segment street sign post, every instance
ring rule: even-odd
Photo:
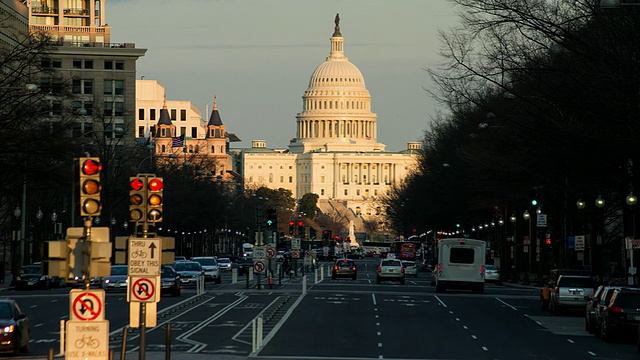
[[[162,248],[161,239],[159,238],[138,238],[132,237],[129,239],[128,260],[128,276],[159,276],[161,269]]]
[[[256,260],[266,260],[267,258],[267,256],[266,247],[262,246],[255,246],[253,250],[253,259]]]
[[[66,344],[65,359],[70,360],[107,360],[109,357],[109,321],[105,320],[88,322],[86,321],[69,320],[66,324]]]
[[[101,289],[88,290],[72,289],[70,292],[70,320],[87,321],[100,321],[105,319],[104,311],[105,295],[105,291]]]
[[[264,272],[266,267],[264,262],[262,261],[264,260],[256,260],[254,263],[254,270],[256,273],[260,273]]]
[[[299,238],[292,238],[291,241],[291,249],[294,250],[300,250],[301,246],[301,239]]]
[[[158,282],[157,277],[129,277],[128,301],[133,302],[156,302],[158,288],[157,285]]]
[[[153,327],[157,326],[157,302],[140,303],[142,302],[130,302],[130,322],[129,326],[132,328],[139,328],[140,324],[141,308],[144,307],[144,324],[145,328]]]

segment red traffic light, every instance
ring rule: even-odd
[[[323,234],[328,235],[328,230],[324,230],[323,233]]]
[[[289,226],[293,226],[294,224],[293,220],[292,222],[291,220],[289,223]]]
[[[149,190],[154,191],[159,191],[163,190],[163,181],[157,178],[152,178],[154,179],[149,180],[148,186]]]
[[[545,244],[548,245],[552,244],[551,243],[551,239],[550,238],[546,238],[545,240]]]
[[[92,176],[93,175],[99,174],[102,169],[102,164],[99,162],[95,160],[91,159],[88,159],[83,162],[81,166],[81,170],[84,175]]]
[[[144,186],[144,182],[139,178],[135,178],[130,182],[130,186],[132,190],[138,191],[142,189]]]
[[[298,221],[298,225],[299,227],[303,226],[303,222],[302,221]]]

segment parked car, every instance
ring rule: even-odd
[[[127,291],[128,267],[127,265],[112,265],[110,275],[107,277],[103,278],[102,284],[102,288],[106,291]]]
[[[180,278],[179,274],[175,271],[173,267],[168,265],[162,265],[161,270],[161,293],[169,293],[173,296],[181,296],[181,289]]]
[[[204,270],[199,262],[191,261],[180,261],[174,263],[173,268],[178,273],[180,277],[180,281],[182,285],[196,285],[199,277],[204,275]]]
[[[598,309],[598,304],[601,300],[603,294],[606,286],[600,285],[591,297],[585,295],[585,299],[587,302],[585,312],[585,330],[590,333],[593,333],[596,329],[596,313]]]
[[[378,285],[383,281],[391,280],[392,281],[399,281],[403,286],[405,282],[405,276],[404,269],[402,266],[402,261],[398,259],[387,259],[382,260],[377,268],[376,281]]]
[[[0,335],[0,352],[11,352],[17,355],[23,352],[29,352],[30,333],[29,320],[26,314],[22,312],[17,302],[12,299],[0,299],[0,328],[5,329]]]
[[[601,318],[600,331],[600,337],[606,341],[612,341],[622,336],[633,334],[636,336],[640,322],[640,289],[622,288],[614,291],[608,306],[604,308]]]
[[[489,264],[485,264],[485,282],[489,282],[498,284],[499,285],[501,284],[499,268],[497,266]]]
[[[211,256],[207,256],[205,257],[192,257],[191,260],[200,263],[204,271],[205,277],[205,281],[212,281],[217,284],[221,284],[221,279],[218,266],[218,263],[215,257]]]
[[[343,259],[339,260],[336,260],[332,268],[332,273],[331,278],[335,280],[338,277],[349,277],[356,281],[357,277],[357,269],[356,265],[354,261],[349,259]]]
[[[602,315],[605,309],[609,304],[613,294],[615,290],[622,288],[621,286],[605,286],[602,291],[599,302],[595,306],[594,319],[593,329],[594,327],[594,332],[593,332],[596,337],[600,337],[601,333],[600,331],[602,320]]]
[[[418,268],[415,262],[413,261],[403,260],[402,263],[404,270],[405,276],[409,276],[410,275],[414,277],[418,277]]]
[[[50,289],[52,286],[52,277],[45,275],[43,275],[41,269],[41,265],[37,264],[28,265],[22,266],[19,272],[16,276],[14,282],[15,290],[38,289]]]
[[[578,310],[583,311],[586,303],[585,297],[592,297],[594,292],[595,287],[594,282],[592,277],[583,275],[560,275],[553,287],[553,291],[550,292],[549,309],[552,313],[556,314],[563,310]]]
[[[174,256],[174,262],[183,261],[187,261],[186,257],[184,256]]]
[[[218,268],[222,271],[231,271],[232,269],[233,264],[230,258],[219,258],[217,259],[218,263]]]
[[[251,257],[242,257],[236,263],[238,271],[238,275],[242,275],[253,269],[254,263],[253,258]]]

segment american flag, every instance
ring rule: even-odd
[[[184,135],[183,135],[179,137],[172,137],[172,147],[183,147],[184,145]]]

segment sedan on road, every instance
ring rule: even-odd
[[[383,281],[399,281],[403,286],[405,283],[405,276],[404,269],[402,265],[402,261],[398,259],[383,259],[377,269],[376,280],[377,284],[379,284]]]
[[[171,266],[167,265],[163,265],[161,269],[161,293],[168,293],[174,296],[181,296],[181,290],[180,277],[178,273]]]
[[[15,281],[15,286],[16,290],[31,289],[48,289],[52,286],[50,277],[42,274],[40,265],[34,265],[25,265],[20,269],[20,273],[16,276]]]
[[[180,261],[174,263],[173,267],[180,276],[180,280],[182,285],[196,285],[199,277],[204,276],[204,271],[200,263],[193,261]]]
[[[357,277],[357,270],[356,265],[354,261],[349,259],[342,259],[336,261],[332,269],[332,273],[331,278],[335,280],[338,277],[349,277],[356,281]]]
[[[232,262],[230,258],[219,258],[217,259],[218,263],[218,268],[222,271],[231,271],[232,269]]]
[[[418,277],[418,268],[415,262],[413,261],[402,261],[403,269],[404,267],[405,276],[409,276],[410,275],[414,277]]]
[[[207,257],[192,257],[191,260],[200,263],[204,271],[205,277],[205,281],[212,281],[217,284],[221,284],[221,279],[217,260],[212,256]]]
[[[485,282],[491,282],[495,283],[499,285],[501,284],[499,268],[497,266],[489,264],[485,264]]]
[[[111,265],[111,272],[109,276],[103,279],[102,288],[106,291],[127,291],[128,265]]]
[[[29,352],[30,332],[28,317],[23,313],[15,300],[11,299],[0,299],[0,352],[10,352],[17,355],[21,352]]]

